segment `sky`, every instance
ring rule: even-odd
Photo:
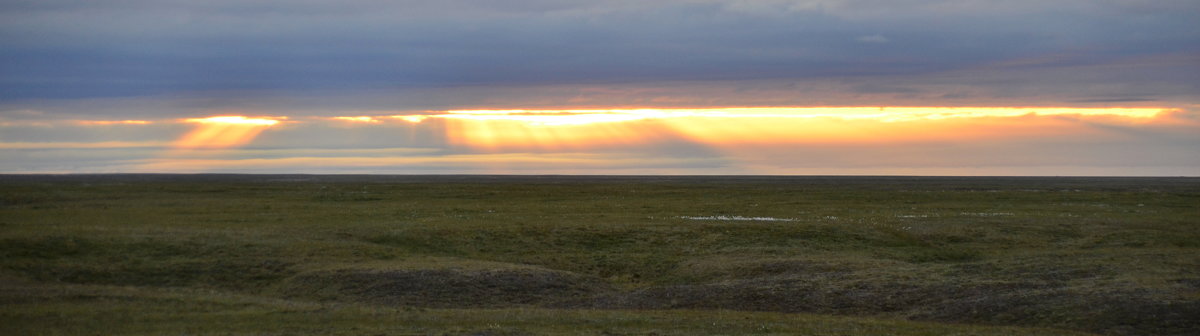
[[[152,1],[0,0],[0,173],[295,173],[374,174],[627,174],[1200,176],[1200,22],[1200,2],[1192,0],[742,0],[618,0],[264,1],[260,0]]]

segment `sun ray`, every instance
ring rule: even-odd
[[[196,128],[181,137],[175,142],[174,147],[181,149],[217,149],[243,146],[253,141],[257,136],[268,128],[278,124],[280,120],[269,118],[250,118],[242,116],[214,116],[216,117],[186,119],[182,122],[197,124]]]

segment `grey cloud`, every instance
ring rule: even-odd
[[[510,86],[786,79],[810,79],[927,74],[1078,49],[1123,57],[1147,53],[1193,52],[1200,39],[1191,22],[1197,8],[1180,2],[1167,9],[1145,2],[1044,2],[740,1],[399,1],[324,2],[320,1],[133,1],[110,4],[89,1],[9,2],[0,9],[0,100],[171,95],[216,92],[272,91],[303,95],[370,90],[397,90],[468,86]],[[877,37],[905,43],[862,43],[858,40]],[[1121,16],[1131,12],[1139,16],[1132,21]]]
[[[891,40],[880,34],[876,34],[874,35],[866,35],[858,37],[854,40],[861,42],[868,43],[885,43]]]
[[[83,126],[67,124],[25,125],[18,124],[13,126],[0,126],[0,142],[75,142],[88,143],[118,141],[123,142],[167,142],[171,141],[188,130],[192,126],[175,124],[157,125],[97,125]]]

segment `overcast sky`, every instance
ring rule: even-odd
[[[368,172],[802,173],[941,174],[1200,174],[1200,142],[1196,138],[1200,91],[1200,0],[1073,0],[941,1],[937,0],[559,1],[540,0],[342,1],[138,1],[0,1],[0,160],[0,172],[225,171],[298,172],[293,164],[263,165],[261,160],[343,157],[338,163],[312,163],[308,172],[360,172],[349,168],[376,159],[420,158],[424,164],[378,162]],[[434,114],[456,109],[711,108],[732,106],[843,106],[1140,107],[1170,110],[1152,122],[1074,120],[1125,135],[1089,138],[1068,132],[1036,142],[1014,139],[977,144],[957,137],[919,144],[857,147],[797,145],[795,141],[735,150],[681,136],[662,136],[652,143],[612,141],[603,146],[556,146],[490,151],[488,162],[508,162],[527,170],[488,169],[459,156],[470,150],[454,146],[453,121],[433,121],[417,126],[388,123],[358,126],[317,122],[323,117]],[[199,126],[178,120],[233,114],[290,119],[290,123],[253,132],[259,137],[218,154],[205,153],[206,167],[171,146]],[[144,120],[142,125],[81,125],[80,121]],[[799,160],[780,153],[826,157],[825,161]],[[581,156],[600,156],[599,165],[578,163]],[[969,154],[986,149],[998,154],[985,160]],[[881,155],[908,151],[911,159]],[[251,148],[272,148],[269,157]],[[120,148],[95,144],[125,142]],[[663,128],[679,132],[678,122]]]

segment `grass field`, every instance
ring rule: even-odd
[[[672,335],[708,334],[915,335],[1200,335],[1200,178],[691,177],[184,175],[0,175],[0,330],[13,335],[138,334],[225,335],[229,334]]]

